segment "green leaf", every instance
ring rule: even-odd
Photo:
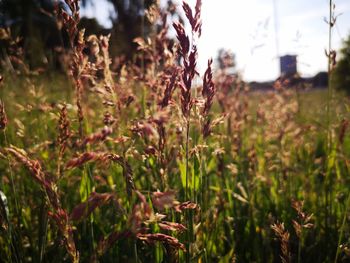
[[[232,262],[232,260],[234,256],[234,249],[231,249],[225,256],[220,259],[219,263],[223,263]]]
[[[194,189],[196,192],[199,188],[200,184],[200,165],[199,160],[197,155],[194,155],[193,160],[193,165],[194,163],[192,170],[192,175],[193,183],[191,183],[191,188],[195,187],[194,188]]]
[[[159,242],[158,241],[155,247],[155,252],[156,262],[159,263],[163,262],[163,258],[164,254],[163,251],[163,247],[161,243]]]
[[[210,158],[210,161],[208,162],[207,169],[208,173],[210,171],[216,170],[216,165],[217,167],[216,162],[216,158]]]
[[[92,184],[91,179],[86,170],[84,169],[81,182],[79,191],[80,195],[81,201],[84,202],[86,201],[91,192]]]
[[[179,166],[181,179],[182,187],[185,188],[186,186],[186,163],[187,162],[183,161],[178,164]]]
[[[336,156],[336,146],[335,142],[332,146],[332,149],[330,154],[329,155],[327,165],[327,174],[329,175],[334,167],[335,166]]]

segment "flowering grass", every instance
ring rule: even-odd
[[[76,1],[67,1],[72,7],[71,14],[58,12],[71,35],[72,49],[65,54],[70,58],[65,76],[52,74],[23,71],[18,66],[16,74],[4,73],[0,88],[0,259],[5,262],[260,262],[331,262],[348,260],[350,231],[348,223],[350,150],[348,99],[338,92],[331,101],[326,90],[299,91],[276,82],[274,91],[261,93],[250,91],[246,84],[231,76],[214,70],[210,58],[205,72],[197,72],[197,51],[195,42],[201,31],[200,0],[194,8],[182,5],[191,28],[189,32],[180,22],[174,24],[178,42],[174,43],[167,37],[167,27],[163,20],[166,14],[154,7],[148,13],[149,18],[162,25],[153,38],[146,40],[139,38],[135,40],[139,47],[133,63],[121,65],[113,72],[108,51],[108,37],[86,36],[76,28],[79,19]],[[86,48],[92,48],[88,55],[82,51]],[[332,106],[327,112],[327,104]]]

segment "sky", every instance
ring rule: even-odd
[[[202,18],[203,22],[202,35],[198,43],[199,59],[199,70],[204,71],[208,58],[215,58],[220,48],[228,49],[236,54],[237,68],[246,81],[264,81],[277,79],[279,72],[278,55],[292,54],[297,56],[299,74],[305,77],[314,76],[318,71],[327,71],[327,59],[325,55],[325,50],[328,46],[328,26],[323,19],[329,15],[329,0],[216,0],[202,0]],[[350,34],[350,0],[335,0],[335,15],[339,14],[336,25],[333,31],[332,45],[335,50],[340,48],[343,40]],[[97,17],[100,23],[107,27],[111,25],[109,18],[114,8],[105,0],[99,0],[98,5],[88,7],[83,11],[83,15]],[[193,6],[196,0],[188,0],[189,5]],[[275,25],[277,23],[277,31]]]

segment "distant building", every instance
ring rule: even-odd
[[[297,72],[297,56],[295,55],[286,55],[280,57],[280,73],[282,77],[295,75]]]

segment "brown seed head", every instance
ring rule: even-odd
[[[161,233],[158,233],[154,234],[139,234],[138,233],[137,238],[143,241],[145,241],[152,244],[156,241],[158,241],[168,245],[174,248],[183,250],[184,251],[186,250],[184,244],[180,243],[178,239],[174,237],[170,236]]]
[[[58,143],[60,147],[60,154],[63,154],[66,148],[67,142],[71,135],[70,128],[70,123],[68,117],[67,109],[67,105],[65,104],[64,104],[60,112],[58,130],[59,130]]]
[[[6,115],[4,103],[0,100],[0,130],[5,130],[6,127],[8,123],[7,115]]]
[[[276,236],[277,236],[281,243],[281,254],[280,256],[283,263],[287,263],[291,262],[291,256],[289,247],[289,243],[290,235],[288,231],[286,229],[285,231],[284,223],[278,223],[271,225],[271,229],[274,231]]]

